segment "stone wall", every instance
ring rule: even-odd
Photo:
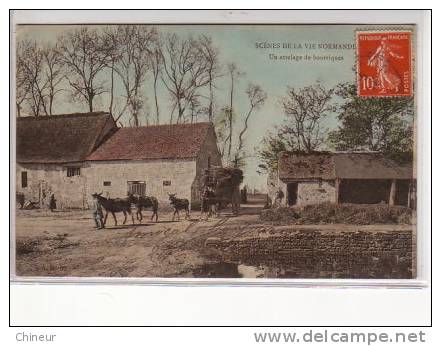
[[[335,187],[333,181],[308,181],[304,182],[298,182],[298,190],[297,205],[305,205],[318,204],[326,202],[335,202]]]
[[[53,164],[17,164],[16,171],[16,192],[24,194],[26,201],[32,201],[37,203],[41,203],[41,207],[48,207],[50,196],[53,193],[57,201],[57,208],[88,208],[85,170],[87,165],[83,164],[77,164],[76,167],[80,167],[81,174],[78,176],[67,177],[67,167]],[[27,187],[22,187],[21,176],[22,172],[27,172]]]
[[[146,195],[152,196],[156,197],[161,204],[169,204],[168,193],[176,193],[179,198],[186,198],[191,200],[191,187],[194,182],[196,174],[196,164],[195,160],[156,160],[134,161],[91,162],[90,167],[86,171],[88,196],[95,192],[103,192],[103,196],[112,198],[119,197],[125,197],[127,194],[129,181],[141,181],[146,183]]]
[[[327,202],[335,202],[335,185],[334,181],[298,181],[297,200],[297,206],[316,204]],[[273,204],[275,199],[276,193],[279,187],[284,192],[284,198],[282,201],[282,206],[287,206],[288,197],[287,184],[278,178],[278,174],[277,171],[270,171],[268,174],[267,184],[268,188],[268,194]]]
[[[356,278],[415,278],[416,266],[414,255],[416,248],[416,240],[410,228],[407,230],[376,231],[318,230],[293,230],[277,234],[235,239],[220,240],[213,242],[207,242],[206,246],[221,250],[227,260],[239,262],[264,268],[271,268],[285,271],[289,277],[317,278],[321,277]],[[276,276],[281,277],[279,272]]]
[[[57,203],[57,208],[89,208],[91,201],[91,194],[95,192],[103,192],[103,196],[114,198],[127,196],[128,181],[144,181],[146,185],[146,194],[157,197],[161,204],[169,204],[168,193],[175,193],[182,198],[192,199],[192,186],[195,180],[196,172],[196,160],[153,160],[149,161],[133,161],[93,162],[76,165],[81,169],[79,176],[67,177],[67,166],[48,164],[35,164],[17,165],[16,174],[16,192],[24,194],[26,201],[31,200],[35,202],[42,200],[42,207],[47,207],[49,202],[50,194],[54,193]],[[27,172],[28,186],[24,188],[21,184],[21,174],[23,170]],[[45,198],[41,197],[44,190]]]

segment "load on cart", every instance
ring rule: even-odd
[[[225,208],[230,203],[232,207],[232,212],[234,215],[238,215],[240,206],[240,201],[241,197],[240,192],[240,186],[243,181],[243,172],[240,168],[226,167],[211,167],[205,170],[202,180],[201,207],[201,213],[207,213],[209,217],[213,212],[218,213],[220,209]]]

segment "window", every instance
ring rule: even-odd
[[[103,184],[103,186],[111,186],[111,182],[109,181],[104,181]]]
[[[22,188],[26,188],[28,185],[28,178],[27,173],[26,171],[22,171],[21,174],[21,184]]]
[[[67,167],[67,177],[79,176],[80,174],[80,167]]]
[[[171,181],[169,180],[164,180],[163,182],[163,186],[170,186],[171,185]]]
[[[128,190],[129,194],[131,194],[141,196],[145,196],[146,190],[146,183],[141,181],[128,181]]]

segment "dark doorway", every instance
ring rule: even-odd
[[[341,181],[340,188],[340,195],[339,199],[341,203],[371,204],[384,203],[388,204],[390,190],[391,180],[371,179],[373,180],[365,179],[346,179]]]
[[[395,199],[395,204],[397,205],[408,206],[409,192],[410,184],[410,180],[397,180],[397,189]]]
[[[297,203],[297,199],[298,183],[288,183],[287,186],[287,198],[288,204],[289,206],[296,205]]]

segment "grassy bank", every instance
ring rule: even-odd
[[[270,221],[277,224],[327,224],[338,223],[363,225],[376,224],[412,224],[413,213],[412,209],[401,206],[391,206],[383,204],[342,204],[322,203],[324,204],[311,205],[302,207],[285,207],[263,210],[260,215],[261,221]]]

